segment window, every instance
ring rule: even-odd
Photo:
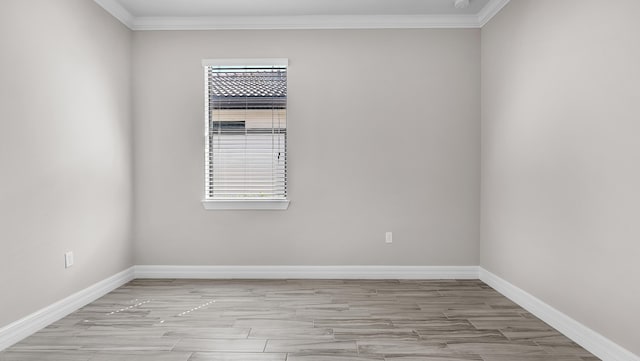
[[[287,191],[287,128],[286,119],[287,97],[287,59],[214,59],[202,61],[205,71],[206,93],[205,107],[206,117],[205,184],[205,195],[203,204],[206,209],[284,209],[288,208]]]

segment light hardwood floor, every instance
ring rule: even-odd
[[[479,281],[302,280],[135,280],[44,329],[1,353],[0,360],[77,361],[228,361],[416,361],[420,360],[433,361],[594,361],[598,359],[544,323]]]

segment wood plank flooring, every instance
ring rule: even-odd
[[[44,361],[371,361],[594,361],[598,359],[482,282],[474,280],[418,281],[376,280],[135,280],[0,353],[1,361],[35,360]]]

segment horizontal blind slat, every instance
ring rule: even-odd
[[[207,117],[207,148],[205,153],[206,197],[218,199],[286,199],[287,185],[287,149],[286,145],[287,129],[286,117],[287,71],[285,65],[255,66],[217,66],[207,63],[206,68],[206,96],[205,109]]]

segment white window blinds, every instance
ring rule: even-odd
[[[206,161],[205,200],[223,200],[232,201],[287,200],[287,130],[286,117],[287,95],[287,69],[286,60],[262,61],[264,62],[248,61],[204,61],[206,84]]]

